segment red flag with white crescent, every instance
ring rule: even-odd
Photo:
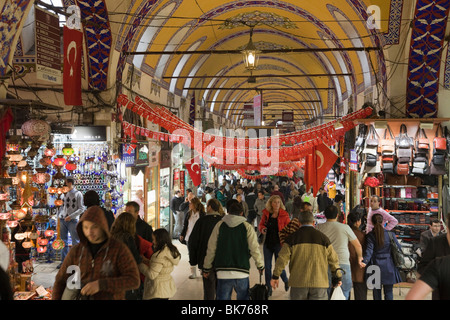
[[[64,44],[64,62],[63,81],[64,103],[67,105],[82,105],[81,92],[81,58],[82,60],[81,52],[83,35],[81,31],[64,26],[63,40]]]
[[[338,158],[337,154],[325,144],[321,143],[320,145],[316,146],[313,150],[315,149],[315,154],[316,162],[315,160],[316,168],[315,179],[314,192],[318,192],[319,187],[323,184],[330,170]]]
[[[186,162],[185,161],[185,166],[189,174],[194,185],[195,186],[197,186],[201,184],[201,169],[200,158],[201,157],[197,156],[192,159]]]

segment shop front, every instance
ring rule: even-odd
[[[116,214],[122,210],[125,178],[124,165],[119,156],[110,149],[110,127],[102,126],[74,126],[72,130],[54,132],[46,121],[33,119],[26,122],[18,129],[11,129],[6,136],[6,153],[2,155],[0,174],[0,228],[2,241],[10,251],[8,274],[17,299],[27,299],[31,298],[50,299],[52,289],[46,288],[32,288],[31,277],[35,263],[48,263],[60,261],[63,248],[71,248],[72,240],[69,235],[66,241],[61,240],[61,227],[58,215],[63,204],[64,195],[70,190],[66,179],[72,177],[74,188],[84,195],[88,191],[94,191],[99,195],[100,205]],[[40,297],[38,291],[44,294]]]

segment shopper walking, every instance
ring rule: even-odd
[[[260,232],[265,236],[263,247],[265,272],[265,277],[266,285],[269,289],[269,295],[271,295],[272,289],[270,282],[272,275],[272,260],[274,256],[277,259],[279,251],[281,250],[281,242],[279,236],[279,232],[290,222],[289,215],[285,209],[285,208],[280,197],[276,195],[272,195],[269,199],[266,204],[259,227]],[[281,277],[285,285],[285,289],[287,292],[289,287],[288,283],[288,279],[285,271],[283,270]]]
[[[71,249],[64,260],[60,269],[55,278],[52,294],[52,300],[61,300],[70,276],[74,272],[67,272],[70,266],[79,266],[80,284],[81,287],[80,294],[94,300],[124,300],[126,291],[137,289],[140,284],[138,267],[132,254],[125,244],[111,237],[106,219],[101,208],[97,206],[93,206],[86,210],[77,225],[77,230],[80,237],[80,242]]]
[[[345,273],[342,278],[342,291],[348,301],[352,287],[352,280],[350,264],[350,258],[349,245],[352,245],[355,249],[358,258],[358,262],[361,264],[363,257],[362,247],[355,234],[348,225],[337,222],[337,209],[334,205],[330,205],[325,209],[324,214],[327,219],[325,223],[319,224],[315,227],[320,231],[324,233],[330,240],[339,258],[339,264]],[[331,295],[332,286],[330,282],[329,295]]]
[[[328,237],[314,228],[314,216],[310,210],[299,213],[299,221],[302,226],[287,239],[278,255],[275,265],[271,282],[271,286],[275,289],[278,287],[279,277],[284,270],[285,266],[289,263],[290,276],[289,283],[291,288],[290,295],[291,300],[328,300],[327,290],[329,286],[328,271],[329,267],[334,278],[340,278],[341,274],[336,272],[339,267],[339,259]],[[336,279],[337,283],[341,279]]]
[[[243,211],[242,206],[238,203],[232,203],[229,208],[228,213],[223,219],[216,224],[209,239],[205,258],[203,266],[203,276],[208,278],[211,270],[215,268],[217,275],[217,300],[231,300],[231,295],[234,288],[237,294],[237,300],[249,300],[249,288],[250,256],[254,259],[256,266],[262,275],[264,264],[256,237],[256,233],[252,227],[243,216]]]
[[[147,241],[152,242],[152,238],[153,228],[146,222],[140,218],[139,213],[139,208],[140,208],[139,204],[133,201],[131,201],[126,204],[125,208],[125,212],[127,212],[131,214],[135,217],[136,225],[136,233]]]
[[[111,237],[125,244],[128,248],[132,254],[137,264],[142,263],[142,258],[139,251],[138,247],[136,243],[136,222],[134,216],[129,213],[125,212],[120,214],[113,224],[111,228]],[[126,300],[142,300],[142,296],[143,282],[140,287],[136,289],[127,291],[125,297]]]
[[[372,265],[378,266],[380,270],[378,274],[381,276],[380,283],[383,288],[385,300],[393,300],[393,285],[402,281],[398,270],[395,265],[390,252],[395,249],[391,247],[389,231],[385,230],[383,221],[385,220],[381,214],[374,214],[371,218],[373,229],[367,236],[366,241],[367,247],[364,256],[363,263],[367,265],[367,269]],[[382,300],[381,288],[375,288],[373,291],[374,300]],[[399,248],[400,246],[394,234],[393,235],[396,244]]]
[[[189,210],[185,218],[183,229],[180,235],[179,239],[181,243],[188,245],[190,238],[191,233],[195,225],[199,218],[205,216],[205,209],[203,204],[198,197],[193,197],[189,203]],[[191,274],[188,279],[194,279],[198,276],[196,274],[197,270],[196,265],[191,265]]]
[[[352,245],[349,245],[350,258],[350,262],[354,296],[354,300],[367,300],[367,286],[365,280],[365,268],[362,268],[358,261],[358,257],[357,253],[355,249]],[[366,242],[366,237],[365,233],[360,230],[361,223],[362,219],[361,213],[355,211],[351,211],[347,217],[347,222],[350,227],[355,234],[362,247],[363,254],[365,252]]]
[[[222,219],[222,215],[219,212],[221,206],[219,201],[216,199],[211,199],[207,202],[206,215],[198,219],[191,233],[189,243],[188,241],[189,259],[190,265],[193,266],[197,265],[200,270],[204,269],[203,265],[207,249],[208,241],[215,226]],[[202,276],[203,284],[204,300],[216,300],[216,295],[217,279],[215,270],[214,268],[209,271],[209,276],[206,278]]]
[[[437,236],[430,239],[425,249],[422,253],[422,257],[419,261],[417,271],[419,278],[424,272],[427,267],[435,258],[450,255],[450,232],[445,233]],[[434,290],[432,294],[432,300],[439,300],[439,290]],[[450,212],[446,216],[447,230],[450,225]]]
[[[143,299],[146,300],[166,300],[172,298],[176,292],[176,288],[174,280],[171,274],[181,258],[181,255],[176,246],[172,244],[170,236],[167,230],[163,228],[154,230],[152,237],[153,237],[154,253],[151,258],[148,266],[143,263],[139,264],[139,269],[145,276]]]
[[[74,181],[73,177],[66,177],[66,184],[69,189],[67,193],[63,195],[63,205],[60,210],[58,216],[60,224],[60,238],[64,241],[65,245],[62,250],[61,257],[61,263],[56,268],[60,268],[62,263],[69,251],[68,238],[69,233],[71,238],[72,243],[72,247],[79,243],[80,238],[77,232],[77,226],[78,220],[80,216],[86,209],[83,203],[83,196],[81,192],[76,189],[74,185]]]

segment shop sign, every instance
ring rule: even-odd
[[[107,141],[107,139],[106,126],[76,126],[71,136],[71,140],[72,142],[79,141]]]
[[[147,145],[145,144],[138,144],[136,148],[136,166],[148,166],[149,164],[149,150]]]
[[[35,33],[36,55],[36,75],[37,79],[51,82],[57,84],[61,84],[62,82],[61,61],[62,63],[61,54],[61,40],[59,24],[59,17],[56,15],[48,12],[38,7],[35,7]]]
[[[129,144],[122,144],[121,160],[125,165],[127,167],[131,167],[135,166],[136,152],[135,154],[136,150],[135,148],[129,148]],[[128,152],[131,151],[130,153]]]
[[[180,175],[180,190],[182,195],[185,195],[185,172],[184,170],[180,170],[179,177]]]
[[[351,149],[350,152],[350,160],[349,167],[351,171],[359,172],[358,171],[358,157],[356,151],[353,149]]]

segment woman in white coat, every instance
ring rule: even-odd
[[[180,262],[181,255],[177,248],[171,242],[170,235],[166,229],[161,228],[154,231],[152,237],[155,251],[151,258],[148,266],[143,263],[139,263],[139,269],[145,276],[143,300],[158,299],[170,299],[176,294],[176,288],[174,280],[171,275],[174,268]]]

